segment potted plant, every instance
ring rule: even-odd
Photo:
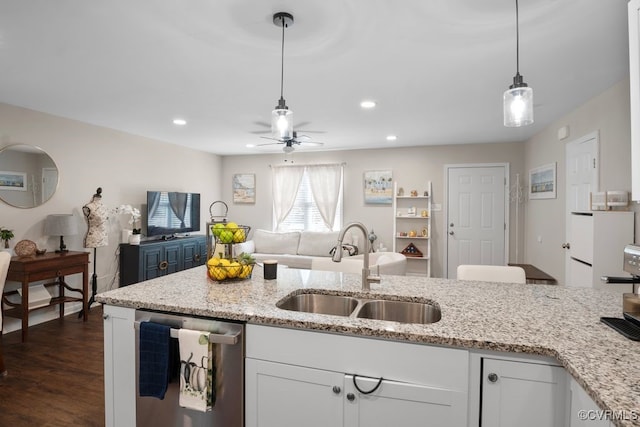
[[[7,229],[3,228],[0,228],[0,239],[4,241],[5,247],[5,248],[9,248],[9,240],[13,238],[14,234],[12,230]]]
[[[141,216],[140,210],[129,205],[121,205],[114,209],[115,214],[125,214],[132,215],[128,222],[132,227],[131,235],[129,237],[129,243],[135,245],[140,244],[141,236],[141,228],[139,223]]]

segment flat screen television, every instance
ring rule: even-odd
[[[181,233],[190,233],[200,230],[200,194],[196,193],[171,192],[163,191],[147,191],[147,236],[171,236]]]

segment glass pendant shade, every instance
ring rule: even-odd
[[[272,111],[271,127],[272,137],[281,141],[293,139],[293,112],[285,107],[283,108],[278,107]]]
[[[504,126],[509,127],[517,127],[529,125],[534,122],[533,113],[533,91],[531,87],[524,86],[514,87],[512,86],[504,92],[503,99],[503,104]]]

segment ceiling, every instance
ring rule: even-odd
[[[515,76],[515,2],[511,0],[302,0],[111,0],[102,2],[81,0],[1,0],[0,5],[0,102],[20,106],[222,155],[279,152],[281,146],[247,148],[247,144],[270,142],[260,138],[280,95],[281,29],[272,24],[272,14],[283,10],[294,15],[295,24],[285,32],[284,98],[294,114],[294,128],[325,146],[300,150],[366,149],[424,145],[524,141],[557,119],[628,75],[627,0],[520,0],[520,73],[534,90],[535,124],[522,128],[505,128],[502,124],[502,94]],[[364,111],[358,104],[365,98],[377,102],[377,107]],[[173,118],[185,118],[187,126],[175,126]],[[398,135],[394,143],[384,139],[389,134]]]

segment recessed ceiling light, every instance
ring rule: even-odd
[[[387,141],[395,141],[397,140],[397,136],[395,135],[388,135],[386,138]]]
[[[180,126],[183,126],[187,124],[186,120],[184,119],[177,118],[173,120],[173,124]]]
[[[247,149],[248,148],[252,148],[256,147],[256,145],[254,144],[249,143],[251,144],[246,144]]]
[[[369,100],[365,100],[361,102],[360,105],[363,109],[371,109],[375,107],[377,102]]]

